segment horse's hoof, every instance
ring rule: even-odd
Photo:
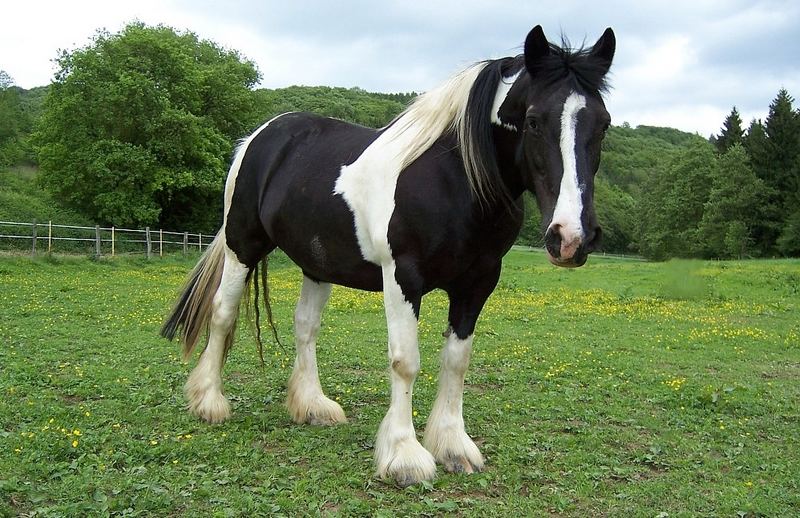
[[[453,473],[473,473],[482,471],[484,464],[484,458],[474,441],[461,429],[429,427],[426,431],[424,441],[425,446],[443,467],[445,471]]]
[[[469,474],[482,471],[484,465],[482,461],[478,462],[473,462],[465,456],[460,456],[456,457],[449,457],[439,461],[442,463],[444,471],[451,473],[465,473]]]
[[[226,421],[231,415],[230,405],[227,399],[220,390],[211,385],[199,382],[202,378],[192,375],[185,386],[185,396],[188,402],[187,407],[192,414],[209,423],[214,424]]]
[[[376,476],[385,482],[394,482],[397,486],[404,488],[428,480],[434,480],[436,472],[436,462],[432,455],[415,440],[403,440],[396,444],[388,459],[375,458],[378,465]]]
[[[315,396],[310,401],[304,402],[300,401],[291,391],[286,404],[293,421],[298,424],[304,424],[326,426],[338,425],[347,422],[346,416],[340,405],[321,394]]]
[[[227,399],[222,394],[209,392],[201,399],[190,402],[187,409],[194,415],[206,422],[212,424],[222,423],[231,417],[231,412],[230,405]]]

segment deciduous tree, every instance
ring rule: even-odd
[[[746,255],[756,253],[752,248],[754,241],[754,231],[763,217],[764,202],[768,195],[764,182],[756,176],[750,167],[747,154],[741,145],[735,144],[717,160],[717,166],[714,170],[711,187],[700,224],[698,237],[704,256],[718,258],[740,258]]]
[[[90,45],[58,56],[58,70],[45,103],[37,135],[42,180],[57,196],[100,222],[118,225],[155,225],[209,229],[217,226],[220,214],[220,198],[234,140],[244,135],[252,121],[252,87],[260,77],[254,65],[235,52],[225,49],[190,32],[177,32],[173,28],[132,23],[116,34],[98,33]]]
[[[0,167],[11,165],[17,161],[22,154],[20,142],[21,132],[26,124],[25,115],[22,107],[19,90],[14,84],[13,79],[4,71],[0,69]]]
[[[698,141],[678,156],[665,168],[651,177],[646,184],[639,203],[639,216],[637,234],[637,243],[642,254],[653,259],[664,259],[676,256],[688,257],[699,255],[702,250],[701,236],[698,231],[717,165],[713,147],[707,141]]]

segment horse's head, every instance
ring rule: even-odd
[[[509,121],[522,132],[518,163],[524,187],[535,194],[542,216],[545,244],[550,261],[557,266],[576,267],[585,264],[588,255],[598,246],[601,233],[593,205],[594,177],[599,165],[601,142],[611,121],[601,96],[605,88],[604,78],[611,64],[615,49],[614,32],[609,27],[591,49],[575,50],[563,49],[548,42],[541,27],[537,26],[527,35],[524,52],[525,70],[515,82],[498,112],[501,121]]]

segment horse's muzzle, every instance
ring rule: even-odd
[[[584,265],[588,258],[588,254],[596,250],[599,245],[602,232],[599,226],[596,227],[583,238],[579,236],[572,236],[568,238],[562,234],[559,224],[549,228],[545,234],[545,248],[550,262],[554,265],[561,267],[575,268]]]

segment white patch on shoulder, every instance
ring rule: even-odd
[[[561,118],[560,148],[562,157],[563,172],[560,187],[559,195],[553,215],[551,226],[560,224],[562,237],[566,242],[576,238],[582,240],[583,234],[581,219],[582,207],[582,191],[578,181],[576,157],[576,131],[578,112],[586,106],[585,97],[573,91],[565,100]]]
[[[497,88],[491,113],[491,122],[496,125],[504,127],[512,131],[517,131],[516,127],[503,121],[500,117],[499,111],[509,92],[513,85],[522,73],[522,69],[514,75],[507,77],[502,77],[500,83]]]
[[[435,143],[438,138],[447,131],[455,129],[459,135],[459,141],[463,142],[463,122],[466,104],[473,84],[487,63],[479,63],[460,72],[438,87],[418,97],[406,111],[386,129],[353,163],[343,166],[333,192],[342,195],[354,215],[356,234],[364,259],[378,265],[386,265],[392,260],[391,251],[388,242],[388,225],[395,208],[395,191],[398,178],[402,170],[412,163]]]
[[[415,133],[414,131],[399,131],[395,125],[383,132],[352,164],[343,166],[340,175],[335,184],[334,193],[341,195],[354,215],[356,236],[364,259],[377,265],[387,264],[392,261],[391,249],[388,242],[388,225],[395,208],[395,193],[397,181],[402,168],[401,158],[403,150],[410,146]]]
[[[227,221],[227,217],[231,206],[232,198],[234,192],[236,181],[243,159],[248,147],[254,138],[263,130],[274,121],[279,118],[293,112],[289,112],[277,116],[266,122],[238,144],[226,181],[224,195],[224,216],[223,229]]]

